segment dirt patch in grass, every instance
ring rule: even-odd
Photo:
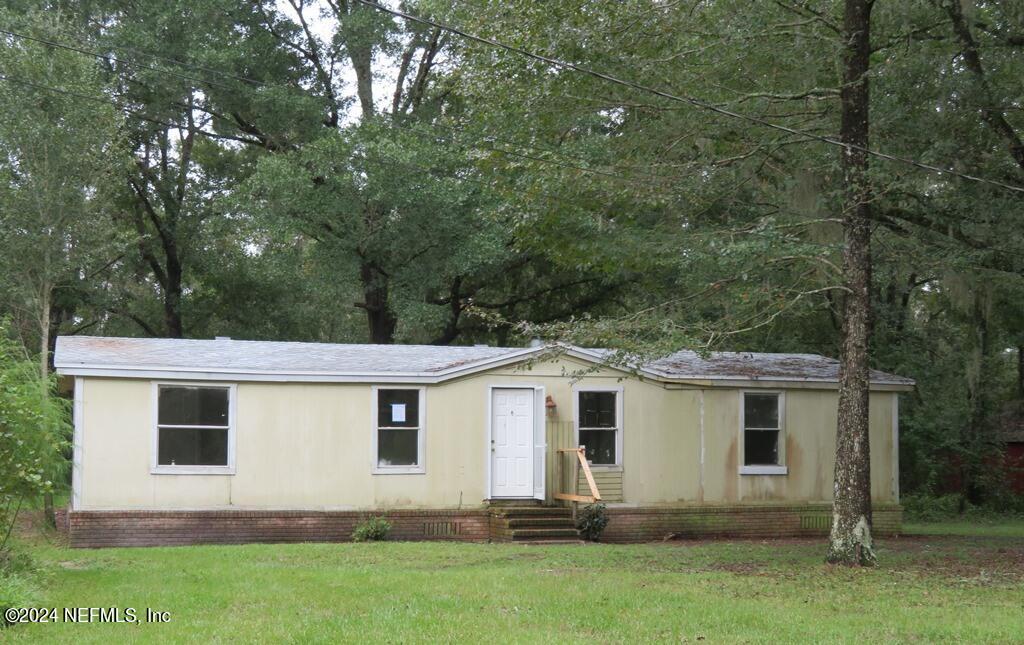
[[[902,576],[921,578],[942,578],[945,582],[976,585],[1012,585],[1024,583],[1024,541],[1015,538],[948,536],[906,536],[882,539],[878,542],[879,564],[876,571]],[[755,576],[788,577],[798,576],[807,569],[792,566],[794,556],[808,563],[824,556],[825,540],[821,538],[790,537],[769,539],[678,539],[656,544],[672,548],[693,549],[695,561],[700,561],[700,551],[713,550],[720,554],[722,545],[734,544],[745,549],[747,555],[738,561],[713,560],[685,568],[691,571],[715,571]],[[784,563],[765,556],[765,552],[787,554]]]
[[[960,582],[980,584],[1015,583],[1024,583],[1024,541],[1013,538],[944,536],[908,536],[884,542],[884,547],[892,554],[893,564],[897,569],[931,577],[938,576]]]

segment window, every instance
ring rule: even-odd
[[[620,464],[621,442],[621,387],[612,389],[581,389],[577,391],[576,411],[577,417],[578,445],[585,446],[585,456],[591,464],[598,466],[614,466]]]
[[[783,397],[781,393],[744,392],[742,396],[742,420],[744,465],[741,469],[741,474],[786,474],[786,468],[782,464],[782,456],[780,452],[780,439],[782,432],[783,406]]]
[[[387,473],[424,473],[423,460],[423,388],[394,388],[374,387],[374,425],[375,439],[374,472],[382,474]]]
[[[233,386],[225,385],[209,386],[201,385],[156,384],[157,421],[156,426],[154,473],[231,473],[233,468],[233,417],[232,410]]]

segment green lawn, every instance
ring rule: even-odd
[[[938,522],[904,522],[903,527],[904,533],[910,535],[936,535],[990,537],[1024,538],[1024,519],[1002,519],[981,517],[979,518],[946,520]]]
[[[714,642],[839,641],[1020,641],[1024,636],[1024,523],[1011,532],[983,537],[916,536],[885,540],[879,546],[881,565],[871,570],[832,568],[822,564],[823,543],[809,540],[679,542],[628,546],[595,545],[546,547],[490,544],[415,543],[263,545],[94,550],[72,550],[38,540],[31,548],[44,567],[40,606],[150,608],[170,612],[170,624],[62,624],[20,625],[0,632],[0,640],[15,642],[207,641],[211,642],[371,640],[392,642],[470,640],[479,642],[530,641],[698,641]]]

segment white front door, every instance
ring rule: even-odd
[[[534,493],[534,389],[494,388],[492,392],[492,450],[491,461],[492,497],[514,497],[531,498]]]

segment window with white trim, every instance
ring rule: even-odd
[[[208,386],[159,384],[157,388],[157,411],[156,468],[170,470],[176,467],[229,467],[231,434],[232,430],[231,405],[232,388],[228,386]]]
[[[375,471],[380,473],[393,472],[400,473],[423,472],[423,451],[424,445],[423,428],[423,388],[406,388],[374,387]]]
[[[782,430],[782,395],[778,393],[744,392],[743,397],[743,432],[744,466],[781,466],[780,441]]]
[[[621,436],[621,418],[620,409],[621,389],[579,389],[576,394],[577,399],[576,404],[578,445],[585,447],[585,456],[590,463],[597,466],[612,466],[620,464]]]

